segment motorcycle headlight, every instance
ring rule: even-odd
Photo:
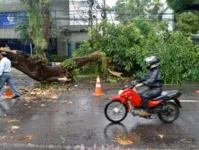
[[[124,90],[119,90],[118,95],[120,95],[123,91]]]

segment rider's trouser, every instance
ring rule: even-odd
[[[149,100],[157,97],[161,95],[162,89],[163,88],[152,88],[150,89],[149,89],[145,91],[142,93],[141,94],[142,100],[143,108],[148,109],[149,108],[148,103]]]

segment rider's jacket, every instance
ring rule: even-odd
[[[163,84],[162,80],[161,79],[161,75],[159,71],[158,67],[150,69],[146,75],[141,78],[140,82],[143,83],[143,84],[151,89],[156,88],[162,88]]]

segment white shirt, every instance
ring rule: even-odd
[[[4,57],[5,58],[1,59],[0,64],[0,76],[5,72],[11,72],[11,62],[8,58]]]

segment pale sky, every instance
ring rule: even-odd
[[[106,0],[106,4],[111,7],[114,6],[117,0]],[[103,3],[103,0],[98,0],[99,3]]]
[[[111,7],[114,6],[117,0],[106,0],[107,5]]]
[[[107,5],[111,7],[114,6],[117,1],[118,0],[106,0]],[[161,0],[162,3],[165,3],[167,1],[165,0]],[[99,2],[103,2],[103,0],[98,0]]]

